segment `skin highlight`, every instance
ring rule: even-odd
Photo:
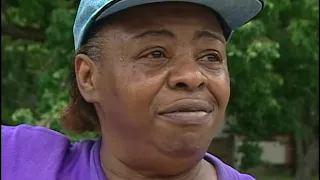
[[[104,26],[97,34],[102,40],[101,47],[101,60],[97,63],[84,54],[78,54],[75,58],[75,69],[79,91],[86,101],[93,104],[99,118],[101,132],[102,136],[101,157],[102,166],[108,179],[114,180],[133,179],[142,179],[159,180],[164,179],[177,180],[200,179],[205,180],[217,179],[214,167],[202,159],[209,145],[223,120],[230,95],[230,86],[226,53],[226,42],[223,36],[223,32],[217,19],[210,10],[205,7],[193,4],[183,3],[161,3],[164,5],[145,5],[126,10],[118,14],[111,19],[112,23]],[[197,110],[197,112],[172,111],[177,109]],[[186,108],[182,104],[190,104]]]

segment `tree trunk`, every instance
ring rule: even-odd
[[[316,168],[319,163],[319,143],[318,139],[314,140],[310,146],[307,149],[306,153],[303,153],[303,146],[302,139],[298,137],[297,139],[296,137],[296,149],[297,165],[296,176],[296,180],[310,180],[312,176],[312,171]]]
[[[295,142],[296,150],[296,180],[309,180],[311,179],[313,170],[317,167],[317,164],[319,164],[319,139],[317,133],[314,132],[314,123],[311,122],[317,119],[311,117],[311,111],[312,107],[310,103],[306,103],[302,112],[302,116],[300,120],[300,125],[305,131],[303,136],[299,135],[296,131],[295,135],[295,139],[296,143]]]

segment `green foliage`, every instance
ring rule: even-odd
[[[244,135],[251,140],[239,150],[245,154],[243,167],[248,168],[259,164],[259,147],[255,146],[253,142],[269,136],[285,134],[294,134],[299,133],[301,138],[311,131],[318,135],[317,125],[319,124],[318,81],[318,36],[319,2],[315,0],[267,0],[265,4],[265,9],[257,18],[235,32],[228,46],[228,58],[231,80],[231,98],[227,113],[236,117],[237,121],[230,123],[231,133]],[[2,124],[13,125],[24,123],[35,125],[43,125],[71,136],[74,141],[86,137],[95,138],[98,134],[92,133],[80,135],[64,130],[59,123],[61,112],[66,106],[69,100],[68,91],[68,76],[74,56],[72,28],[77,6],[80,1],[57,0],[53,1],[41,0],[26,1],[22,0],[4,1],[2,3],[1,22],[3,26],[1,43],[2,55]],[[306,112],[311,114],[304,120],[308,123],[302,123],[301,119]]]
[[[310,133],[317,137],[319,133],[316,127],[319,123],[318,82],[318,54],[319,2],[314,0],[302,0],[296,1],[280,0],[266,1],[266,5],[264,10],[257,19],[249,23],[236,32],[229,46],[229,64],[231,79],[232,93],[229,108],[229,113],[237,118],[237,121],[231,123],[231,132],[247,136],[252,141],[258,141],[265,137],[270,137],[276,135],[290,135],[298,133],[301,138]],[[253,146],[249,149],[250,144],[244,144],[245,147],[240,148],[245,156],[242,163],[245,168],[254,167],[259,160],[259,156],[253,156],[254,152],[259,152],[259,147]]]
[[[241,163],[240,167],[243,171],[247,171],[249,169],[253,167],[256,167],[262,164],[260,157],[262,154],[262,150],[256,142],[251,142],[247,140],[245,140],[238,150],[239,153],[246,155],[245,157],[241,159]]]
[[[24,123],[34,125],[42,125],[70,136],[73,141],[79,140],[85,137],[92,138],[96,138],[98,134],[94,133],[77,134],[63,129],[60,124],[61,114],[62,110],[66,107],[69,100],[68,89],[68,78],[74,54],[72,30],[73,23],[75,16],[77,4],[64,0],[52,1],[41,0],[29,1],[20,0],[16,1],[4,2],[7,9],[3,12],[6,16],[1,24],[13,24],[18,28],[22,27],[26,29],[25,32],[27,36],[28,28],[32,27],[32,30],[41,30],[39,36],[44,36],[46,41],[38,41],[36,37],[34,41],[21,38],[19,34],[2,34],[2,56],[4,67],[2,72],[3,88],[2,98],[3,104],[2,124],[12,125],[16,125]]]

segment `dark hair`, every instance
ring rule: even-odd
[[[78,88],[75,69],[75,63],[74,61],[69,77],[70,82],[69,91],[71,98],[67,108],[64,110],[61,121],[63,126],[64,127],[73,131],[82,133],[88,131],[100,131],[100,125],[98,117],[95,109],[93,104],[86,101],[82,96]],[[95,62],[98,62],[101,58],[100,50],[101,44],[101,40],[99,39],[97,34],[105,23],[102,22],[98,22],[92,26],[92,28],[88,32],[90,33],[86,37],[84,42],[82,46],[76,51],[75,55],[82,54],[86,55]]]

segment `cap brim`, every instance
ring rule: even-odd
[[[219,14],[225,21],[232,31],[233,30],[243,25],[249,21],[254,17],[262,10],[263,6],[263,1],[257,0],[147,0],[149,1],[143,0],[121,0],[117,2],[112,1],[112,5],[108,3],[104,9],[103,7],[99,13],[98,11],[96,20],[99,20],[109,15],[128,8],[140,5],[153,3],[164,2],[186,2],[198,4],[206,6],[210,8]]]
[[[75,37],[75,49],[79,48],[82,43],[85,36],[88,30],[91,26],[94,21],[98,21],[105,17],[122,10],[136,6],[153,3],[166,2],[187,2],[202,5],[208,7],[217,13],[224,20],[223,25],[227,26],[228,30],[226,38],[228,41],[233,31],[246,23],[256,16],[263,8],[264,5],[263,0],[110,0],[106,0],[97,10],[91,9],[94,11],[88,19],[86,16],[79,16],[75,23],[74,34],[78,34]],[[79,8],[81,11],[77,13],[79,14],[85,13],[84,9]],[[85,2],[82,6],[86,6]]]

